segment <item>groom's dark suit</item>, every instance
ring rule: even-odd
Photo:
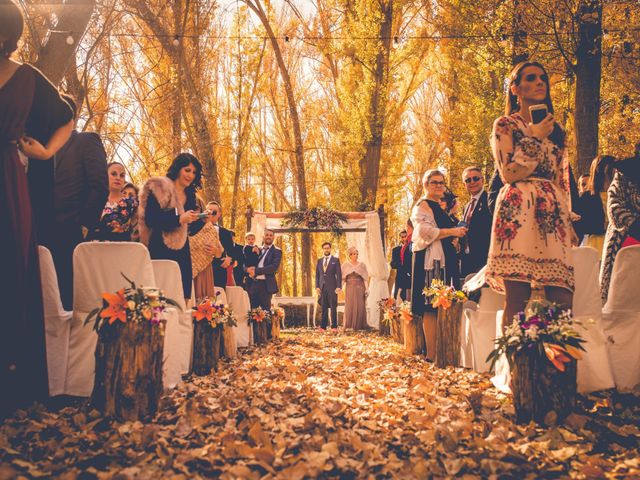
[[[327,328],[328,318],[328,309],[331,308],[331,328],[337,328],[337,296],[336,289],[341,288],[342,282],[342,274],[339,259],[330,255],[325,268],[325,258],[324,256],[318,260],[316,268],[316,288],[320,289],[319,302],[322,308],[321,328]]]

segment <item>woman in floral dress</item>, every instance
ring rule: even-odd
[[[533,287],[543,287],[548,300],[570,307],[572,302],[574,283],[574,275],[570,260],[571,241],[574,235],[570,220],[569,172],[565,146],[565,133],[554,120],[548,76],[543,66],[535,62],[524,62],[517,65],[510,76],[505,115],[495,121],[491,138],[494,159],[504,184],[497,197],[486,276],[492,288],[505,293],[506,299],[503,326],[511,323],[514,314],[525,309]],[[548,110],[547,116],[540,123],[532,124],[529,106],[545,103]]]
[[[125,181],[126,175],[124,166],[120,163],[116,162],[110,162],[107,168],[109,183],[109,196],[106,203],[100,220],[94,231],[90,233],[89,240],[108,241],[131,241],[134,224],[134,220],[137,212],[138,202],[137,196],[128,195],[123,192],[126,183]]]

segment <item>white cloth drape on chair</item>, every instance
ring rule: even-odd
[[[640,246],[630,246],[621,249],[615,259],[607,301],[603,309],[603,329],[609,343],[608,350],[616,388],[623,390],[631,389],[640,383],[640,296],[636,289],[640,282]]]
[[[602,326],[602,307],[599,289],[599,253],[592,247],[574,247],[572,251],[575,280],[575,289],[572,308],[574,318],[582,324],[577,329],[585,341],[584,346],[583,358],[577,362],[577,385],[579,393],[586,393],[611,388],[615,386],[607,350],[607,343]]]
[[[49,396],[55,396],[64,394],[68,357],[69,342],[72,313],[64,310],[60,296],[56,271],[51,253],[45,246],[39,246],[39,253],[41,284],[43,299],[44,316],[46,337],[46,349],[49,389]]]
[[[242,287],[234,286],[228,286],[226,289],[226,297],[234,315],[237,325],[234,329],[236,341],[236,345],[239,347],[244,347],[249,346],[252,342],[252,334],[250,325],[248,323],[248,313],[250,309],[250,301],[247,293]]]
[[[74,292],[73,309],[73,317],[71,325],[67,374],[65,384],[65,393],[74,396],[89,396],[93,390],[95,367],[95,351],[97,335],[94,329],[94,322],[84,325],[85,320],[90,311],[102,305],[102,293],[107,292],[114,292],[128,285],[122,273],[139,286],[154,287],[155,281],[152,264],[147,248],[140,243],[126,242],[88,242],[77,245],[73,257],[74,278],[73,285]]]

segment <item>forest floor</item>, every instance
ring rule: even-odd
[[[116,422],[103,418],[85,402],[51,411],[39,405],[18,413],[0,425],[0,478],[53,477],[62,479],[231,478],[397,478],[458,477],[531,478],[640,478],[640,393],[621,395],[610,392],[580,398],[578,409],[560,426],[515,425],[511,399],[493,388],[487,375],[463,369],[440,369],[418,357],[405,355],[401,346],[374,333],[336,334],[298,330],[284,333],[282,339],[263,347],[243,349],[237,359],[221,364],[218,372],[207,377],[193,377],[163,397],[160,413],[150,422]]]

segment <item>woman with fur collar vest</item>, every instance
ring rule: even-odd
[[[198,218],[196,199],[196,190],[201,189],[202,166],[196,157],[188,153],[181,153],[173,161],[167,172],[166,177],[152,177],[145,184],[140,195],[139,216],[140,241],[147,246],[152,259],[166,259],[176,261],[180,267],[185,301],[189,302],[192,286],[192,268],[188,237],[198,232],[205,225]]]

